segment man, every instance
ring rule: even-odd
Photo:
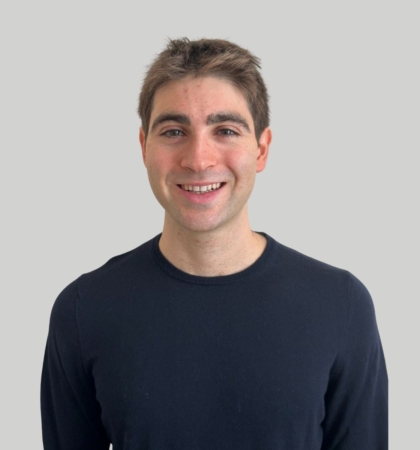
[[[42,376],[41,396],[44,446],[47,450],[104,450],[112,443],[114,450],[168,449],[349,450],[383,450],[387,448],[387,374],[372,301],[364,285],[347,271],[327,265],[280,244],[266,234],[251,231],[246,205],[257,173],[265,168],[271,139],[267,91],[258,69],[258,58],[226,40],[173,40],[148,69],[140,95],[139,112],[141,118],[140,143],[152,190],[165,211],[163,233],[133,250],[110,259],[105,265],[76,279],[61,292],[53,307]]]

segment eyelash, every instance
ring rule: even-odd
[[[230,137],[240,136],[238,135],[240,134],[231,129],[227,128],[225,128],[217,130],[218,135],[220,133],[225,136]],[[181,130],[177,129],[172,129],[164,132],[160,135],[171,138],[176,138],[181,136],[181,134],[172,134],[175,133],[180,133],[184,134]]]
[[[225,129],[218,130],[218,132],[230,132],[228,133],[221,133],[226,136],[231,137],[239,136],[239,133],[238,133],[233,130],[228,128],[223,128]]]
[[[180,134],[171,134],[175,132],[180,133],[182,133],[182,131],[178,129],[171,129],[162,133],[162,137],[163,136],[171,138],[175,138],[180,136]]]

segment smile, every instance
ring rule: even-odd
[[[183,190],[191,192],[195,194],[202,194],[216,190],[220,188],[225,183],[213,183],[215,184],[204,185],[206,186],[186,185],[179,185]]]

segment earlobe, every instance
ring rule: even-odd
[[[141,126],[139,132],[139,138],[140,144],[142,151],[142,155],[144,164],[146,165],[146,138],[144,130]]]
[[[271,129],[268,127],[263,130],[260,137],[258,148],[257,166],[256,173],[261,172],[265,168],[267,161],[269,149],[271,142],[272,138],[272,134]]]

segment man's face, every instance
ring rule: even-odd
[[[166,211],[165,226],[180,227],[192,231],[211,231],[227,225],[239,226],[247,221],[246,205],[254,184],[256,173],[262,171],[265,167],[271,136],[270,129],[264,130],[258,143],[256,140],[253,120],[244,96],[237,88],[227,81],[212,77],[196,78],[188,78],[171,82],[158,89],[155,94],[148,135],[146,140],[144,130],[140,129],[140,139],[144,160],[152,189],[157,199]]]

